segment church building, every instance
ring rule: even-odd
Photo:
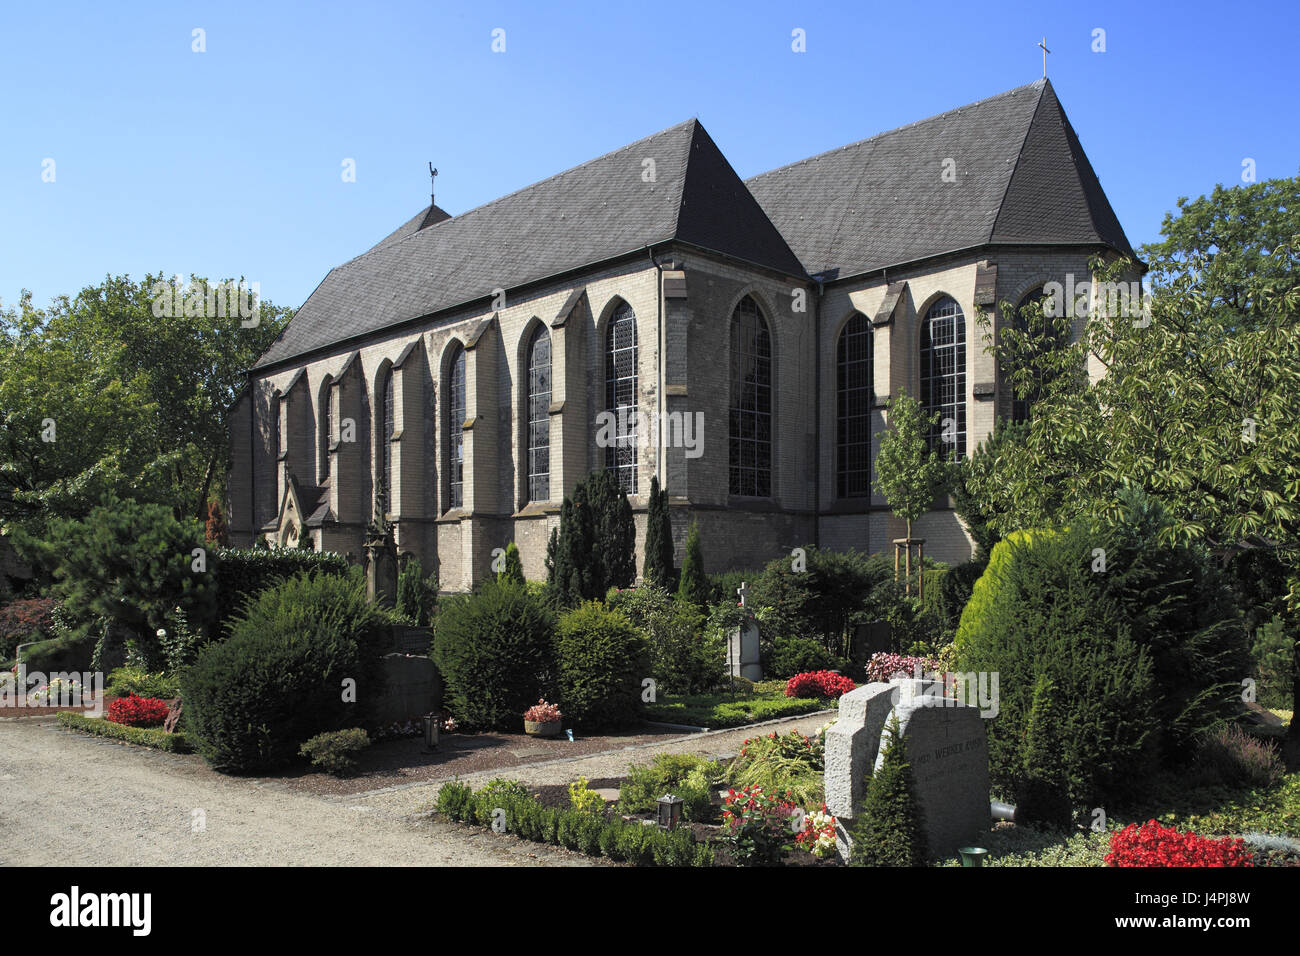
[[[700,122],[692,119],[457,216],[431,204],[366,252],[331,270],[253,369],[233,413],[227,517],[232,543],[311,544],[362,560],[367,527],[382,506],[400,552],[416,555],[446,590],[467,590],[491,575],[494,550],[516,542],[528,578],[543,579],[546,544],[566,494],[588,473],[609,468],[629,494],[638,524],[638,565],[652,476],[668,491],[679,564],[687,527],[698,520],[706,569],[753,568],[798,546],[889,552],[905,530],[874,486],[873,465],[893,397],[905,390],[948,425],[931,440],[948,457],[969,455],[1001,418],[1025,414],[984,345],[981,313],[1000,329],[999,302],[1021,303],[1051,282],[1091,281],[1089,260],[1135,256],[1050,83],[1045,79],[742,181]],[[973,543],[946,500],[913,526],[928,556],[953,563],[970,558]]]

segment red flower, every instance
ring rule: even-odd
[[[109,703],[107,719],[112,722],[128,726],[147,727],[154,727],[162,724],[168,715],[169,706],[166,701],[155,698],[142,698],[130,694]]]

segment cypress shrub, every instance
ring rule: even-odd
[[[325,731],[371,726],[372,707],[383,688],[382,654],[391,639],[392,615],[367,600],[359,580],[331,575],[297,575],[258,595],[231,625],[227,641],[203,647],[194,665],[183,672],[181,683],[187,729],[199,753],[216,769],[232,772],[252,771],[284,764],[296,758],[300,744]],[[355,695],[348,693],[349,681],[355,681]]]
[[[456,596],[442,603],[435,626],[433,658],[445,682],[445,696],[449,709],[466,727],[514,731],[520,730],[523,712],[549,690],[555,665],[552,616],[542,596],[520,585],[490,581],[477,594]]]
[[[520,554],[516,543],[512,541],[507,544],[504,553],[504,567],[498,575],[498,581],[505,583],[513,583],[521,586],[525,584],[525,579]]]
[[[685,553],[681,569],[679,585],[677,594],[679,599],[703,608],[708,604],[711,591],[710,583],[704,570],[698,523],[692,519],[685,546]]]
[[[592,727],[614,726],[635,719],[639,709],[642,679],[649,675],[649,650],[645,640],[623,613],[609,610],[598,602],[588,602],[560,616],[558,627],[557,650],[560,700],[566,719]]]
[[[647,518],[643,579],[646,585],[670,590],[675,586],[674,551],[667,491],[660,489],[657,476],[652,476]]]
[[[883,866],[900,867],[925,865],[928,855],[920,808],[916,801],[913,777],[896,714],[891,716],[887,729],[890,738],[885,744],[880,768],[876,770],[870,782],[860,811],[854,820],[851,831],[853,842],[850,863],[856,866]]]
[[[610,587],[623,588],[631,586],[636,578],[635,541],[635,524],[629,499],[612,471],[602,470],[588,478],[593,521],[594,553],[590,556],[594,563],[593,584],[596,592],[589,597],[599,600]]]

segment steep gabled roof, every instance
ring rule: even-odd
[[[367,252],[330,272],[255,366],[261,368],[364,334],[490,296],[495,288],[509,289],[643,249],[647,245],[674,238],[792,276],[805,276],[798,259],[697,120],[690,120],[460,215],[429,224],[419,215]],[[654,182],[645,181],[646,159],[654,159]]]
[[[841,278],[990,243],[1103,244],[1128,254],[1132,251],[1048,80],[1043,80],[751,178],[746,184],[811,273]],[[949,159],[956,181],[946,181],[942,175]]]

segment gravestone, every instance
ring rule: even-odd
[[[881,766],[887,735],[885,729],[891,713],[898,717],[900,738],[905,742],[914,783],[914,794],[920,810],[931,856],[953,856],[958,847],[978,841],[991,825],[989,796],[987,732],[979,709],[942,696],[938,682],[898,678],[887,684],[871,683],[841,697],[839,718],[827,732],[825,786],[828,810],[837,817],[837,848],[846,859],[852,846],[847,829],[865,792],[868,775]]]
[[[745,612],[744,624],[728,633],[727,655],[728,671],[731,676],[738,676],[753,681],[762,680],[762,672],[760,662],[759,633],[757,622],[746,606],[747,587],[743,582],[737,593],[740,595],[740,606]]]

